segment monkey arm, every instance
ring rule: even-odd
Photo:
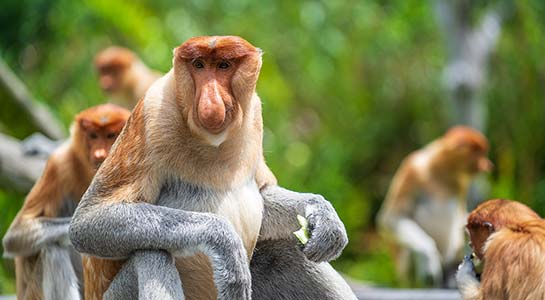
[[[348,242],[346,231],[344,225],[336,213],[332,205],[320,195],[307,193],[297,193],[275,185],[266,187],[261,191],[264,201],[264,212],[260,236],[260,240],[289,239],[295,240],[293,232],[299,229],[300,226],[296,217],[298,214],[306,217],[309,223],[310,239],[303,249],[304,254],[311,260],[317,262],[329,261],[338,257]]]
[[[46,245],[56,243],[65,244],[67,241],[70,218],[51,218],[41,217],[34,219],[21,220],[13,223],[6,234],[3,239],[4,257],[25,256],[33,255],[38,252]]]
[[[229,299],[249,299],[251,281],[246,252],[241,240],[230,223],[220,216],[208,213],[191,212],[143,203],[97,203],[95,199],[84,196],[73,217],[70,229],[70,238],[77,251],[105,258],[127,258],[136,250],[166,250],[176,256],[190,255],[200,250],[210,257],[214,271],[214,277],[218,290],[218,294]]]
[[[70,218],[56,218],[51,212],[58,212],[67,188],[58,171],[62,158],[52,156],[48,162],[42,175],[26,198],[22,208],[8,230],[3,239],[4,252],[4,256],[9,257],[17,255],[22,256],[26,256],[34,254],[47,244],[56,243],[64,244],[68,242],[68,230]]]
[[[416,266],[416,273],[419,278],[426,280],[430,280],[435,283],[440,282],[442,275],[442,269],[441,258],[435,242],[414,220],[407,216],[401,215],[384,215],[379,218],[381,230],[385,231],[393,235],[397,242],[408,249],[414,254],[417,261]]]
[[[476,275],[474,268],[473,262],[469,256],[465,256],[463,261],[459,266],[456,275],[456,280],[459,292],[464,300],[481,300],[482,296],[480,290],[480,283]]]

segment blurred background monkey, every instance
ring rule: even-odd
[[[100,87],[114,102],[127,108],[132,109],[137,102],[144,97],[146,92],[153,82],[159,78],[162,74],[147,67],[133,51],[121,47],[113,46],[100,51],[95,58],[95,66],[98,73]]]
[[[144,97],[145,93],[152,83],[162,75],[159,72],[152,70],[146,66],[134,52],[126,48],[115,46],[111,46],[100,51],[95,55],[94,65],[98,73],[98,80],[100,88],[110,97],[113,103],[120,105],[128,109],[132,109],[137,102]],[[23,141],[23,147],[26,154],[29,155],[48,157],[52,151],[62,143],[61,141],[53,141],[39,133],[35,133]]]
[[[467,212],[466,197],[471,179],[480,172],[489,171],[493,164],[487,159],[488,143],[485,137],[477,131],[468,127],[458,126],[451,129],[442,137],[431,143],[424,148],[409,155],[401,164],[393,179],[389,190],[378,216],[380,230],[395,239],[402,248],[396,257],[400,275],[410,280],[413,285],[442,285],[447,278],[444,273],[457,264],[464,243],[463,228]]]
[[[468,217],[466,228],[470,239],[470,243],[475,255],[483,263],[482,274],[478,280],[471,257],[467,255],[460,266],[456,277],[459,290],[464,300],[483,300],[487,299],[502,300],[540,300],[545,299],[545,222],[535,212],[525,205],[518,202],[500,199],[485,202],[478,206]]]
[[[128,110],[112,104],[104,104],[84,110],[76,116],[71,129],[70,139],[52,153],[41,176],[27,197],[21,209],[4,237],[3,242],[6,257],[14,257],[16,270],[17,296],[19,300],[37,300],[80,299],[79,283],[81,278],[81,256],[71,247],[68,237],[69,222],[79,200],[89,185],[96,171],[108,154],[110,148],[123,127],[130,114]]]

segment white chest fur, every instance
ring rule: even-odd
[[[260,230],[263,211],[263,201],[255,180],[250,180],[245,184],[231,190],[225,191],[217,191],[209,188],[196,186],[181,180],[167,182],[163,187],[158,200],[156,204],[159,205],[189,211],[214,213],[226,217],[232,224],[244,243],[247,251],[251,253]]]
[[[435,240],[438,249],[442,256],[445,263],[449,263],[456,258],[457,252],[463,247],[464,239],[463,227],[465,223],[466,214],[458,199],[454,198],[446,199],[431,199],[421,196],[417,202],[414,217],[415,221],[422,227],[427,234]]]

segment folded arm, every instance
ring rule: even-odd
[[[84,197],[74,215],[70,228],[70,238],[75,248],[81,252],[105,258],[127,258],[134,252],[138,250],[165,250],[177,256],[191,255],[199,250],[210,257],[214,271],[214,278],[218,288],[218,294],[227,297],[239,297],[236,299],[246,299],[245,294],[249,294],[250,276],[246,253],[241,240],[230,223],[221,217],[213,214],[205,213],[191,212],[143,203],[100,203],[89,197]]]
[[[301,228],[296,218],[298,214],[305,217],[309,223],[309,230],[310,238],[307,244],[304,246],[303,251],[310,260],[318,262],[325,261],[329,261],[338,257],[348,242],[346,231],[344,225],[336,213],[332,205],[320,195],[307,193],[299,193],[288,190],[275,185],[266,187],[261,191],[264,201],[264,213],[260,236],[260,240],[286,239],[295,239],[293,232]]]

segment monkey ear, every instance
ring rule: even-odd
[[[490,232],[494,232],[494,228],[493,224],[492,224],[489,222],[484,222],[483,224],[489,231]]]

